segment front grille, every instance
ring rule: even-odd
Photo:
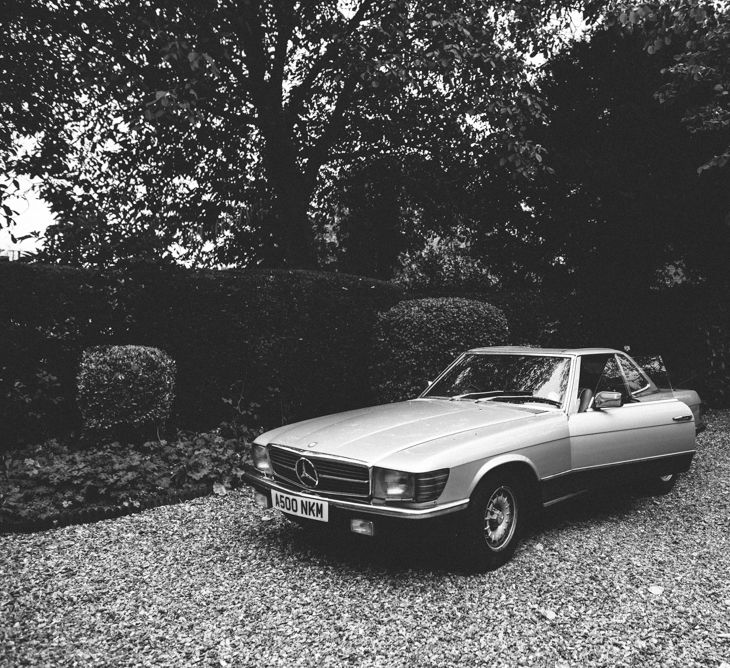
[[[362,464],[330,459],[293,451],[276,445],[269,445],[269,453],[275,478],[281,481],[292,484],[301,489],[320,493],[346,497],[367,498],[370,494],[370,476],[368,467]],[[295,467],[298,460],[303,457],[310,461],[316,469],[319,478],[319,482],[316,487],[309,487],[302,484],[297,476]]]

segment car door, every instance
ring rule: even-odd
[[[588,386],[595,381],[594,394],[604,390],[621,392],[625,402],[622,406],[598,410],[591,407],[583,413],[575,413],[569,416],[569,428],[571,447],[571,471],[577,471],[621,468],[635,470],[658,459],[688,456],[690,461],[694,448],[694,425],[689,408],[674,398],[659,401],[645,402],[636,401],[627,385],[621,366],[615,354],[604,353],[600,355],[584,355],[578,359],[583,371],[579,371],[579,383]],[[598,368],[603,367],[599,376]]]

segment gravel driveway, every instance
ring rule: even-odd
[[[699,452],[691,470],[668,497],[594,496],[549,512],[503,569],[483,575],[465,575],[450,569],[448,547],[426,541],[396,545],[352,537],[334,543],[312,538],[272,513],[255,509],[248,491],[165,507],[118,519],[35,534],[0,536],[0,665],[56,665],[439,666],[528,665],[532,666],[633,665],[651,666],[730,665],[730,411],[712,413],[708,430],[699,439]]]

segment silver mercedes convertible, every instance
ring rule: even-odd
[[[696,392],[662,387],[626,353],[610,349],[541,349],[522,347],[477,348],[462,354],[416,399],[340,413],[283,426],[257,437],[244,478],[254,488],[257,505],[280,510],[293,520],[311,528],[342,526],[353,532],[371,536],[393,522],[419,523],[425,527],[446,524],[460,543],[459,552],[473,569],[494,569],[511,557],[527,520],[543,507],[565,500],[596,487],[634,481],[659,494],[670,491],[679,473],[688,470],[695,452],[695,432],[701,425],[700,400]]]

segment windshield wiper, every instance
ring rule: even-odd
[[[483,391],[469,392],[454,396],[449,399],[453,401],[463,399],[480,398],[488,398],[505,394],[504,393],[504,390],[492,390],[488,391]]]
[[[535,396],[528,392],[522,391],[514,391],[516,392],[504,393],[484,398],[484,400],[493,401],[520,402],[518,401],[533,402],[546,403],[554,406],[561,407],[562,405],[560,401],[538,396]]]

